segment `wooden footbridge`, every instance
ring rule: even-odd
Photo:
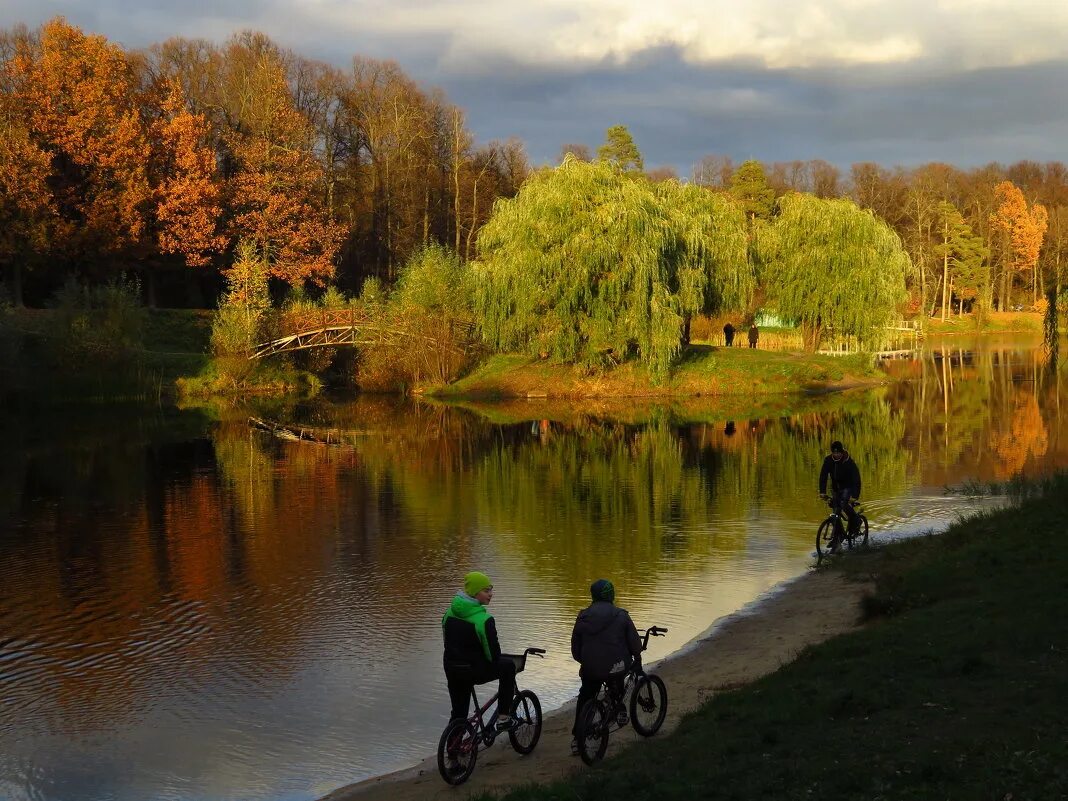
[[[344,309],[294,313],[281,313],[276,319],[275,329],[281,331],[294,331],[256,345],[249,358],[253,360],[281,353],[320,348],[353,347],[372,345],[403,347],[417,341],[445,351],[463,353],[467,349],[455,343],[469,339],[474,327],[470,321],[451,321],[449,329],[439,335],[418,328],[402,318],[394,318],[387,322],[376,315],[357,309]]]

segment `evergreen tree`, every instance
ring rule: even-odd
[[[768,182],[762,164],[756,160],[746,160],[733,174],[730,185],[730,193],[739,203],[749,219],[769,219],[772,210],[774,199],[774,191]]]
[[[610,164],[623,173],[633,175],[641,173],[644,169],[643,159],[627,127],[623,125],[616,125],[607,129],[605,142],[598,150],[598,156],[599,160]]]
[[[954,289],[960,298],[971,300],[986,297],[990,283],[989,267],[987,263],[988,251],[980,237],[975,235],[958,210],[953,204],[943,201],[938,207],[941,242],[934,250],[943,263],[942,294],[942,319],[946,320],[947,308]]]

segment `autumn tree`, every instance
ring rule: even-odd
[[[577,160],[587,162],[593,161],[594,157],[591,149],[588,145],[580,143],[565,143],[561,148],[557,163],[562,163],[567,156],[570,155]]]
[[[1020,189],[1008,180],[995,186],[995,195],[998,201],[997,208],[990,218],[991,227],[1000,235],[999,250],[1005,265],[1003,282],[1003,308],[1011,293],[1011,277],[1016,274],[1025,275],[1029,272],[1032,282],[1033,303],[1037,301],[1038,285],[1037,267],[1040,252],[1048,221],[1048,215],[1045,207],[1039,204],[1029,204]]]
[[[51,158],[34,140],[26,126],[24,110],[19,107],[16,95],[6,76],[9,63],[6,59],[0,63],[0,263],[10,268],[12,301],[17,305],[22,305],[22,272],[25,265],[33,263],[49,250],[51,240],[57,232],[58,213],[47,182],[51,171]]]
[[[644,169],[644,163],[641,155],[629,131],[625,125],[615,125],[607,129],[605,142],[598,150],[598,159],[611,165],[622,172],[631,175],[641,173]]]
[[[476,312],[485,338],[495,348],[554,356],[561,361],[595,365],[635,357],[661,377],[682,345],[686,317],[719,304],[744,302],[749,289],[744,218],[727,198],[671,181],[655,185],[631,179],[606,161],[588,164],[569,158],[558,168],[534,173],[513,200],[499,201],[478,239]]]
[[[234,122],[224,138],[229,162],[228,200],[231,211],[230,233],[233,238],[246,241],[268,262],[271,276],[297,286],[307,281],[322,284],[334,274],[334,258],[345,233],[323,209],[324,171],[312,152],[313,132],[306,119],[294,106],[279,53],[269,41],[257,35],[241,35],[228,46],[223,94]]]
[[[780,198],[773,224],[763,231],[758,249],[762,265],[761,283],[768,294],[768,300],[782,317],[800,322],[806,348],[815,352],[827,330],[838,336],[851,336],[866,344],[873,342],[878,331],[891,320],[906,296],[905,279],[912,266],[898,236],[884,223],[849,200],[822,200],[810,195],[792,194]]]
[[[202,266],[223,244],[215,229],[220,212],[214,153],[207,143],[204,119],[188,113],[178,84],[142,84],[137,65],[122,49],[97,36],[89,36],[58,18],[43,25],[38,40],[24,38],[4,69],[9,89],[3,103],[14,161],[25,171],[25,186],[35,197],[33,212],[23,202],[19,229],[26,231],[27,213],[40,221],[46,208],[53,227],[47,248],[52,255],[105,269],[137,266],[145,274],[151,302],[156,254],[176,254],[189,265]]]
[[[695,184],[712,189],[721,190],[729,188],[732,175],[735,171],[732,159],[728,156],[712,155],[705,155],[694,167],[692,173],[692,180]]]

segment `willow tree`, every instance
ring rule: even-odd
[[[780,199],[774,224],[768,227],[760,245],[763,282],[767,290],[769,303],[775,306],[782,317],[799,321],[807,350],[817,350],[824,334],[829,330],[840,336],[853,336],[863,343],[873,343],[876,332],[893,319],[897,306],[907,300],[905,281],[912,264],[898,236],[887,224],[849,200],[823,200],[810,195],[790,194]]]
[[[687,316],[746,299],[751,288],[747,259],[744,217],[728,199],[670,181],[654,186],[644,179],[628,177],[607,163],[584,163],[569,157],[559,167],[532,175],[514,199],[500,201],[478,237],[481,260],[477,267],[476,313],[485,339],[494,348],[554,356],[559,361],[592,366],[636,358],[658,376],[664,375],[682,345]]]

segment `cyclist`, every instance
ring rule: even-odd
[[[850,533],[856,532],[859,527],[859,518],[850,501],[859,499],[861,491],[861,478],[859,469],[844,447],[842,442],[837,440],[831,443],[829,456],[825,457],[819,478],[819,494],[825,496],[828,477],[831,481],[832,496],[836,505],[846,514]],[[836,539],[831,545],[830,550],[835,551],[839,544]]]
[[[494,617],[486,609],[493,596],[493,584],[485,573],[474,571],[465,575],[463,590],[456,594],[442,620],[444,647],[443,661],[451,702],[451,720],[467,718],[473,685],[499,680],[497,729],[503,731],[511,727],[510,711],[516,686],[516,667],[512,659],[502,658]]]
[[[590,587],[592,603],[578,614],[572,634],[571,649],[574,660],[580,663],[581,686],[577,702],[571,747],[572,755],[578,755],[577,731],[583,706],[596,696],[602,683],[608,683],[612,692],[622,695],[624,674],[633,666],[641,674],[642,642],[627,610],[614,606],[614,587],[611,581],[599,578]]]

